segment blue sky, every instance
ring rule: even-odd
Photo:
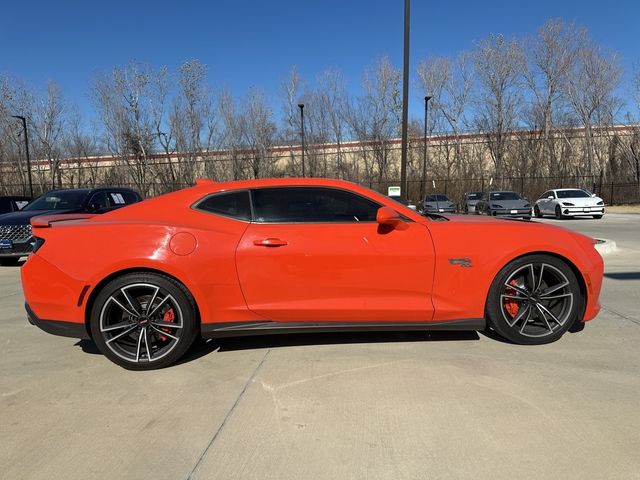
[[[228,86],[235,95],[242,95],[251,87],[260,87],[272,99],[276,112],[278,87],[294,64],[305,80],[313,82],[316,76],[329,67],[337,67],[342,71],[352,92],[357,92],[363,71],[379,57],[386,55],[400,68],[402,59],[403,0],[341,0],[209,2],[155,0],[61,1],[32,0],[3,2],[0,19],[2,42],[0,49],[0,73],[22,78],[30,87],[41,88],[51,78],[60,84],[67,100],[78,104],[83,113],[90,115],[89,84],[97,71],[104,71],[133,59],[155,66],[168,65],[173,71],[186,60],[196,58],[209,67],[208,80],[214,86]],[[530,2],[486,0],[482,1],[440,1],[412,0],[412,72],[417,61],[429,55],[454,55],[462,50],[473,48],[474,42],[492,33],[521,37],[533,33],[549,18],[559,17],[587,26],[597,43],[621,53],[627,76],[640,59],[640,40],[637,36],[640,2],[615,0],[600,3],[593,0],[541,0]],[[411,91],[411,113],[420,111],[420,91]]]

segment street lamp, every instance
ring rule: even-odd
[[[424,198],[426,187],[427,156],[427,142],[428,108],[428,103],[432,96],[424,96],[425,104],[424,129],[424,143],[423,160],[422,171],[421,194],[421,200],[424,200]]]
[[[27,164],[30,195],[33,199],[33,188],[31,170],[30,156],[29,152],[28,133],[25,116],[14,115],[11,117],[21,120],[23,128],[24,134],[25,147]]]
[[[300,109],[301,121],[301,138],[302,160],[301,164],[302,168],[302,177],[305,178],[305,144],[304,121],[304,104],[301,103],[297,105]]]
[[[408,99],[409,65],[410,20],[410,0],[405,0],[404,5],[404,45],[403,68],[403,82],[402,127],[401,160],[401,197],[406,199],[407,193],[407,157],[408,135]]]

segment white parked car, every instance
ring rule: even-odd
[[[552,215],[559,219],[575,216],[591,216],[596,219],[601,219],[605,212],[605,207],[602,199],[582,189],[556,189],[545,192],[535,203],[534,208],[534,213],[537,218],[541,218],[545,215]]]

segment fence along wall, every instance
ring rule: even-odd
[[[426,183],[422,182],[422,169],[425,153],[423,137],[410,138],[408,156],[408,197],[416,202],[427,193],[445,193],[458,203],[465,192],[492,189],[516,190],[533,200],[546,190],[553,188],[572,187],[585,188],[599,194],[608,203],[640,203],[640,178],[637,169],[620,167],[634,164],[623,156],[628,155],[639,136],[637,126],[619,126],[600,131],[596,141],[601,144],[597,151],[607,151],[607,156],[599,155],[590,175],[578,161],[583,158],[581,128],[556,132],[555,138],[563,147],[560,160],[554,163],[540,156],[540,138],[532,131],[513,132],[507,142],[508,161],[498,170],[491,152],[491,137],[481,134],[435,135],[428,137]],[[154,154],[142,158],[106,156],[32,161],[32,173],[35,195],[54,188],[111,185],[129,186],[150,197],[192,185],[196,178],[205,177],[220,181],[261,177],[300,176],[302,153],[299,145],[273,147],[265,154],[253,149]],[[392,140],[312,145],[304,150],[307,176],[340,178],[362,184],[386,194],[388,186],[399,185],[400,169],[400,140]],[[23,194],[29,191],[24,161],[17,164],[0,163],[0,194]]]

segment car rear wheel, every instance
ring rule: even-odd
[[[194,341],[197,331],[197,319],[195,303],[192,296],[183,285],[169,277],[152,273],[133,273],[121,276],[108,283],[97,296],[91,312],[90,327],[93,338],[101,352],[114,363],[131,370],[149,370],[165,367],[175,362],[184,354]]]
[[[568,265],[558,258],[546,255],[531,255],[512,261],[499,272],[491,286],[487,301],[487,313],[489,325],[498,333],[512,342],[529,345],[550,343],[557,340],[573,325],[581,311],[584,301],[576,276]]]
[[[536,206],[535,204],[534,209],[534,214],[536,218],[542,218],[543,216],[537,204]]]

